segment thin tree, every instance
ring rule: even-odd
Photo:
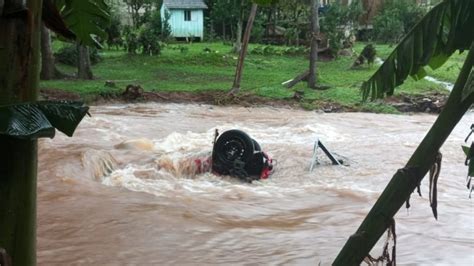
[[[240,90],[240,86],[243,69],[244,62],[247,51],[251,32],[257,11],[258,4],[253,3],[251,9],[249,17],[243,38],[242,45],[239,56],[235,74],[234,81],[230,94],[235,94],[239,92]]]
[[[57,79],[66,77],[66,75],[57,68],[55,64],[55,58],[52,49],[50,32],[44,24],[41,28],[41,68],[40,77],[42,80],[46,80]]]
[[[452,91],[444,108],[427,134],[405,166],[397,171],[356,232],[348,240],[333,263],[333,265],[359,265],[365,258],[381,236],[392,223],[394,216],[407,200],[433,165],[440,162],[439,150],[456,125],[474,102],[474,33],[472,29],[474,22],[474,0],[445,0],[430,11],[402,40],[381,66],[369,80],[363,84],[362,89],[364,99],[370,98],[374,99],[393,94],[395,87],[400,85],[410,75],[416,78],[422,78],[426,73],[422,67],[428,65],[433,69],[442,65],[455,51],[469,50],[468,54]],[[436,208],[432,212],[437,217]]]
[[[127,6],[132,19],[132,25],[137,29],[139,28],[142,23],[141,19],[141,15],[140,11],[142,8],[146,9],[150,9],[153,2],[154,1],[148,0],[123,0],[123,1]]]
[[[315,88],[316,84],[317,74],[316,63],[318,55],[318,39],[320,27],[319,26],[319,16],[318,14],[319,0],[311,0],[311,48],[309,61],[309,65],[308,86],[310,88]]]
[[[318,12],[319,2],[318,0],[310,0],[310,10],[311,10],[310,14],[309,19],[311,23],[311,46],[309,60],[309,69],[304,72],[288,82],[286,85],[287,88],[291,88],[299,82],[303,80],[307,80],[307,87],[315,89],[317,88],[317,69],[318,47],[318,39],[320,30],[319,21],[319,16]]]
[[[236,27],[236,39],[234,43],[233,52],[235,53],[239,53],[242,49],[242,43],[246,41],[242,41],[242,36],[244,19],[245,11],[245,1],[243,0],[238,2],[240,2],[238,17]],[[248,28],[248,23],[247,26]]]
[[[93,75],[91,65],[89,49],[87,46],[79,43],[78,42],[76,46],[78,59],[77,62],[77,70],[78,70],[77,74],[77,78],[82,79],[88,80],[92,80],[93,79]]]

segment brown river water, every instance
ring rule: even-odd
[[[389,115],[358,113],[340,113],[328,114],[272,107],[251,108],[182,104],[154,104],[141,104],[100,106],[91,108],[92,117],[86,117],[71,139],[59,133],[53,140],[40,140],[38,194],[38,236],[37,259],[39,265],[123,265],[278,265],[330,265],[348,238],[357,228],[396,170],[404,165],[436,118],[431,115]],[[463,118],[441,150],[444,158],[438,185],[438,222],[433,218],[429,204],[427,178],[421,185],[423,197],[413,194],[410,209],[401,208],[396,217],[397,241],[397,263],[401,265],[474,265],[474,206],[467,190],[465,181],[467,170],[460,147],[474,119],[472,111]],[[254,138],[277,161],[274,173],[269,179],[248,184],[232,178],[206,174],[188,176],[180,172],[180,162],[186,158],[208,154],[211,150],[215,128],[222,132],[234,128],[242,129]],[[314,142],[318,138],[350,166],[332,166],[327,158],[318,155],[320,164],[309,172]],[[382,254],[383,238],[371,253],[374,257]],[[174,166],[174,171],[159,167],[164,162]]]

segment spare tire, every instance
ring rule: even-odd
[[[253,144],[254,146],[254,150],[255,152],[262,151],[261,147],[258,142],[254,139],[252,139]]]
[[[225,167],[227,171],[234,167],[236,160],[245,163],[245,164],[251,160],[254,152],[254,144],[252,138],[244,132],[240,130],[233,129],[225,132],[221,134],[214,145],[212,155],[213,164],[214,164],[220,168]]]

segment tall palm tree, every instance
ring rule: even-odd
[[[444,108],[437,119],[404,168],[398,170],[393,177],[356,232],[348,240],[333,263],[333,265],[359,265],[391,223],[394,216],[402,206],[409,198],[411,194],[435,162],[440,148],[453,129],[474,102],[473,66],[474,62],[474,31],[472,27],[474,23],[474,0],[443,0],[440,4],[434,7],[402,40],[386,60],[368,81],[362,85],[362,94],[364,99],[374,99],[393,94],[395,87],[403,83],[408,76],[418,79],[425,75],[424,67],[429,66],[434,69],[440,66],[456,51],[469,50],[468,54],[457,80]]]

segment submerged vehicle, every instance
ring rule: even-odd
[[[211,168],[213,173],[220,175],[227,175],[241,179],[247,182],[251,182],[255,180],[265,179],[269,177],[273,170],[273,160],[266,152],[262,151],[261,147],[257,141],[241,130],[234,129],[223,132],[214,142],[211,160]]]
[[[255,180],[267,179],[273,173],[274,167],[274,160],[263,150],[258,142],[246,133],[240,130],[232,129],[225,132],[219,135],[217,129],[211,155],[189,158],[182,163],[180,172],[181,174],[194,175],[210,172],[216,175],[231,176],[247,182],[251,182]],[[315,166],[319,164],[318,156],[318,149],[322,150],[325,156],[331,161],[332,165],[349,165],[343,160],[338,158],[328,150],[324,144],[318,139],[316,139],[313,150],[309,171],[312,172]],[[173,164],[163,165],[159,167],[169,168],[173,168]]]

